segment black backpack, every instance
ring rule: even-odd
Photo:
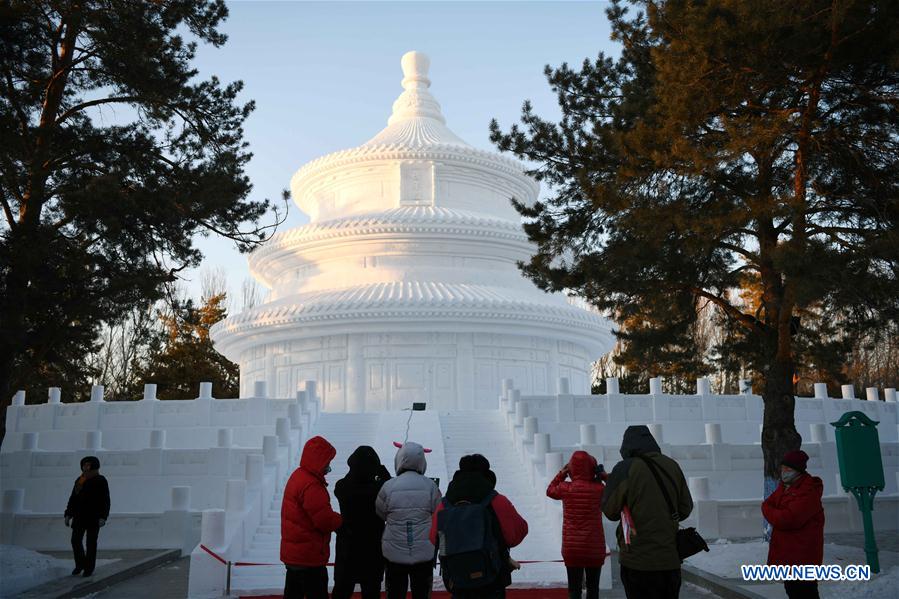
[[[442,510],[437,514],[438,550],[441,566],[441,573],[446,589],[451,592],[472,590],[486,587],[496,582],[501,575],[503,566],[503,557],[496,533],[495,515],[490,507],[490,503],[497,493],[493,491],[477,504],[461,500],[455,504],[449,504],[444,497]]]

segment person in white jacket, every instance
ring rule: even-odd
[[[387,599],[404,599],[410,585],[413,599],[427,599],[431,592],[436,551],[429,538],[432,516],[441,500],[441,494],[436,484],[424,475],[427,466],[424,448],[417,443],[407,442],[397,452],[395,459],[396,477],[386,482],[381,489],[376,500],[376,512],[386,523],[382,539],[382,550],[385,561]]]

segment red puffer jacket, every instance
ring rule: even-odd
[[[308,440],[304,447],[299,468],[293,472],[285,487],[281,511],[281,535],[280,558],[284,564],[310,567],[325,566],[328,562],[330,551],[330,534],[341,526],[342,520],[340,515],[332,510],[324,476],[324,471],[336,454],[335,448],[322,437],[317,436]]]
[[[769,546],[768,565],[820,565],[823,561],[823,536],[825,517],[822,503],[823,485],[821,479],[804,473],[790,487],[780,483],[777,488],[762,504],[762,512],[765,518],[774,527]]]
[[[566,566],[592,568],[601,567],[605,559],[606,549],[603,531],[601,504],[605,484],[595,479],[596,460],[585,451],[575,451],[568,465],[568,473],[564,470],[557,474],[548,487],[546,492],[548,497],[563,501],[563,532],[562,555]],[[564,479],[569,472],[572,480],[569,482]]]

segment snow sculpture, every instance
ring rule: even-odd
[[[356,412],[399,409],[422,399],[437,409],[496,408],[501,379],[512,377],[525,393],[554,394],[559,377],[570,379],[572,393],[589,393],[589,364],[613,347],[608,323],[596,314],[570,305],[563,296],[544,293],[520,274],[515,263],[534,253],[509,198],[533,203],[539,187],[514,160],[470,146],[447,128],[439,105],[429,90],[428,57],[411,51],[402,57],[403,87],[385,129],[359,147],[324,156],[302,167],[291,180],[294,201],[312,220],[308,225],[280,233],[249,257],[251,273],[271,290],[266,302],[215,326],[211,334],[218,350],[241,366],[241,396],[250,394],[256,381],[265,381],[274,396],[291,396],[301,380],[320,380],[325,411]]]

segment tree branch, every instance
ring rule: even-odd
[[[736,308],[726,300],[703,289],[695,287],[691,287],[687,289],[697,297],[702,297],[707,299],[723,310],[726,315],[739,323],[749,330],[754,331],[760,330],[763,331],[767,328],[762,322],[755,318],[744,313]]]
[[[117,96],[93,100],[81,103],[70,108],[60,116],[57,118],[56,123],[58,125],[77,112],[89,107],[108,103],[131,102],[142,100],[137,96]]]

